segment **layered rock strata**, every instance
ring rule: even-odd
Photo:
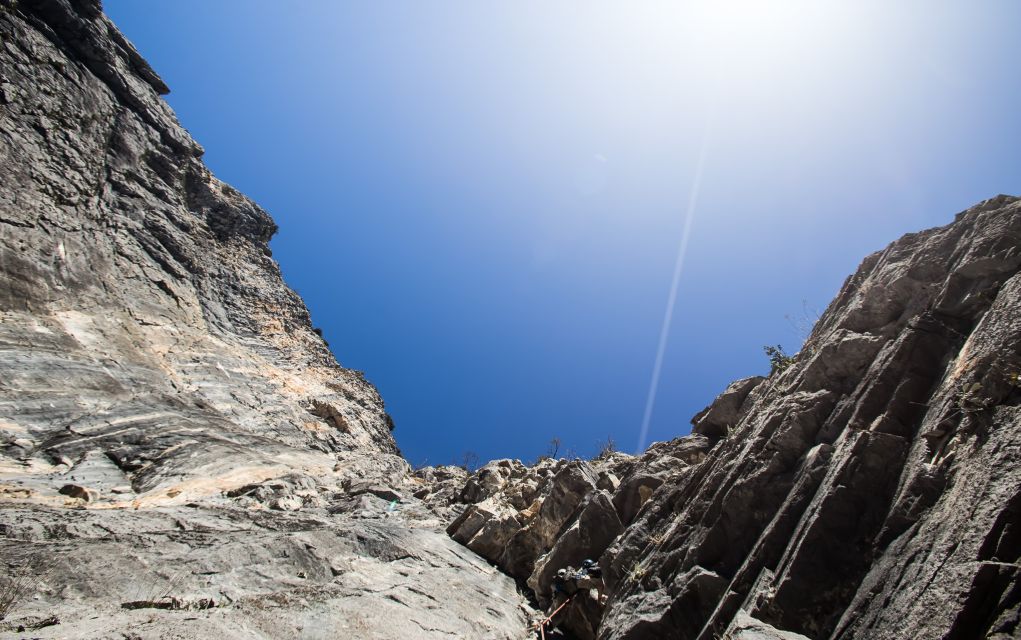
[[[449,528],[451,535],[532,587],[542,603],[547,596],[551,572],[584,556],[599,557],[609,601],[572,632],[579,637],[632,640],[672,637],[698,639],[770,637],[844,640],[1021,638],[1021,471],[1021,198],[998,196],[960,214],[951,225],[908,235],[867,259],[843,287],[791,364],[769,376],[736,381],[693,420],[693,436],[654,446],[639,460],[547,463],[527,471],[504,461],[469,480],[458,500],[472,503]],[[599,485],[597,477],[612,471],[621,482],[614,489]],[[503,474],[496,491],[477,492],[494,474]],[[535,502],[522,511],[523,481]],[[679,461],[676,451],[698,452]],[[602,534],[623,529],[611,542]]]
[[[0,0],[0,536],[2,586],[26,574],[30,592],[0,621],[0,634],[22,627],[41,637],[210,637],[519,638],[530,613],[513,582],[443,535],[443,524],[409,495],[420,487],[397,450],[382,399],[360,373],[338,367],[297,295],[285,286],[267,244],[277,227],[261,208],[211,175],[201,161],[202,152],[160,97],[168,88],[101,12],[98,0]]]
[[[590,598],[568,609],[562,631],[578,638],[948,639],[1021,637],[1021,477],[1021,200],[1001,195],[962,213],[948,226],[906,236],[866,261],[845,284],[791,365],[768,376],[737,381],[693,420],[693,435],[654,445],[639,457],[614,454],[592,461],[492,462],[473,474],[449,466],[411,472],[391,437],[392,424],[377,392],[359,373],[340,368],[314,328],[303,302],[284,284],[267,246],[276,226],[264,211],[207,172],[196,145],[159,96],[168,88],[103,15],[97,0],[0,0],[0,569],[4,584],[27,584],[26,597],[0,613],[0,635],[46,637],[201,637],[520,638],[534,615],[516,585],[546,606],[553,572],[589,557],[600,560],[607,599]]]

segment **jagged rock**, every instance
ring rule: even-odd
[[[805,635],[779,630],[739,610],[723,638],[725,640],[809,640]]]
[[[447,530],[453,539],[463,544],[485,558],[490,559],[498,558],[503,551],[507,542],[521,527],[522,523],[515,513],[500,508],[488,501],[468,506],[461,516],[453,522]]]
[[[692,418],[692,432],[716,439],[725,436],[732,426],[737,423],[750,393],[766,379],[760,376],[756,376],[733,382],[705,409]]]
[[[597,489],[587,495],[580,509],[580,514],[570,525],[559,533],[550,551],[536,560],[534,570],[527,583],[534,593],[544,602],[548,600],[552,580],[557,570],[568,566],[579,567],[583,560],[599,558],[612,541],[623,531],[623,527],[608,493]]]
[[[899,638],[906,627],[918,638],[965,638],[985,634],[1012,637],[1021,631],[1016,564],[1021,548],[1010,524],[1021,512],[1016,459],[1021,383],[1021,199],[1002,196],[963,212],[952,225],[909,236],[867,260],[846,284],[790,367],[770,377],[738,380],[693,419],[694,434],[651,446],[641,456],[558,466],[555,475],[539,487],[537,505],[518,515],[522,526],[496,558],[497,544],[485,545],[487,557],[521,580],[545,603],[552,573],[589,555],[599,555],[609,598],[605,608],[569,612],[562,624],[579,637],[635,640],[649,638]],[[500,521],[512,506],[503,498],[528,472],[489,490],[485,509],[471,512],[471,542],[481,549],[485,523]],[[606,524],[611,473],[619,482],[612,494],[612,510],[619,524]],[[585,505],[601,503],[599,523],[584,523]],[[589,542],[584,533],[604,529],[607,538]]]
[[[576,515],[579,506],[587,495],[595,489],[598,476],[589,465],[581,461],[568,462],[551,480],[549,492],[544,495],[537,514],[520,530],[511,537],[497,563],[509,574],[520,579],[527,579],[534,570],[536,559],[551,548],[561,528]]]
[[[789,367],[768,377],[738,381],[694,419],[694,435],[654,444],[639,457],[611,454],[592,461],[494,461],[475,474],[449,467],[412,471],[397,449],[382,399],[361,374],[341,368],[313,327],[302,300],[284,285],[267,244],[277,227],[265,211],[208,173],[196,144],[159,97],[167,86],[102,14],[98,0],[0,1],[0,367],[0,550],[8,567],[46,563],[22,608],[22,620],[61,620],[35,635],[91,637],[289,637],[325,629],[337,637],[516,638],[524,634],[531,611],[511,579],[492,568],[474,550],[544,595],[550,570],[598,554],[608,597],[605,607],[588,592],[565,611],[564,627],[580,638],[765,638],[900,639],[1016,638],[1021,631],[1019,444],[1021,424],[1021,199],[1000,195],[963,212],[948,226],[906,236],[865,261],[845,284]],[[167,603],[169,608],[122,608],[124,603]],[[172,610],[193,604],[203,612],[191,617]]]
[[[664,480],[685,473],[704,459],[712,444],[708,438],[697,435],[654,444],[640,458],[618,453],[588,461],[542,460],[528,469],[516,461],[495,461],[464,481],[465,490],[446,494],[463,499],[487,495],[484,500],[469,506],[453,519],[447,530],[452,537],[526,583],[541,603],[548,603],[551,578],[559,568],[579,565],[583,559],[598,559]],[[598,620],[591,617],[601,611],[601,606],[585,608],[585,616],[575,611],[569,615],[579,627],[573,632],[584,637],[586,628],[598,626]],[[528,499],[533,500],[526,508],[518,509]],[[501,473],[501,469],[513,469],[512,473]]]
[[[381,397],[360,373],[341,368],[313,327],[303,301],[284,284],[267,244],[277,228],[267,212],[210,174],[200,159],[202,152],[159,96],[167,87],[102,13],[98,0],[0,0],[0,408],[0,551],[6,568],[44,565],[9,618],[15,622],[59,617],[60,624],[31,632],[41,637],[209,637],[521,638],[531,611],[511,580],[444,535],[438,515],[429,505],[404,496],[424,487],[398,452]],[[122,602],[171,607],[121,608]],[[184,616],[173,604],[202,610]]]
[[[1019,632],[1016,561],[1021,549],[1005,525],[1017,511],[1017,447],[1021,437],[1018,407],[1021,394],[1010,376],[1021,361],[1021,199],[1001,195],[960,214],[952,225],[908,236],[867,259],[830,306],[791,366],[761,382],[740,402],[733,386],[695,420],[699,430],[718,441],[703,461],[682,474],[668,476],[602,558],[610,596],[598,635],[603,639],[747,637],[751,633],[848,640],[901,638],[907,628],[913,638],[1011,637]],[[754,617],[756,627],[741,627]]]
[[[598,489],[612,493],[618,489],[620,485],[620,480],[614,473],[605,471],[600,471],[597,486]]]
[[[663,478],[655,475],[635,474],[620,485],[613,497],[614,504],[621,522],[626,523],[632,522],[641,508],[651,497],[655,489],[663,483]]]
[[[526,472],[524,465],[519,461],[507,459],[493,461],[485,465],[469,478],[462,489],[458,500],[465,503],[477,503],[493,495],[502,489],[512,479],[521,478]],[[519,502],[527,498],[519,498]]]
[[[271,502],[270,507],[277,510],[286,511],[298,511],[303,505],[302,501],[298,496],[292,495],[287,495],[275,499]]]
[[[349,481],[344,484],[345,491],[352,496],[356,496],[368,493],[387,501],[401,501],[403,498],[402,494],[390,487],[382,484],[377,484],[370,481]]]

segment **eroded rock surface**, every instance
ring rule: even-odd
[[[595,460],[494,461],[473,474],[450,466],[411,471],[399,454],[381,398],[359,373],[340,368],[312,325],[304,304],[282,281],[267,244],[276,227],[266,212],[207,172],[196,145],[159,96],[168,88],[103,15],[97,0],[0,0],[0,483],[0,551],[6,575],[29,571],[32,594],[0,622],[0,633],[16,637],[195,637],[520,638],[534,615],[519,588],[546,606],[553,572],[593,557],[604,571],[606,601],[579,598],[565,613],[563,629],[579,638],[625,639],[680,638],[942,639],[1021,638],[1021,409],[1021,200],[1001,195],[964,212],[949,226],[906,236],[865,261],[829,307],[793,364],[779,373],[737,381],[693,420],[692,435],[653,445],[639,457],[614,454]]]
[[[512,581],[445,536],[440,518],[411,495],[423,487],[399,455],[382,399],[360,373],[338,367],[297,295],[285,286],[267,244],[277,227],[262,209],[211,175],[200,160],[202,153],[161,98],[167,87],[102,13],[98,0],[0,0],[0,534],[3,574],[46,568],[0,627],[0,634],[58,617],[31,633],[40,637],[349,638],[522,637],[530,613]]]
[[[635,523],[612,545],[604,559],[611,595],[599,637],[629,639],[676,636],[709,640],[725,632],[741,611],[779,630],[816,638],[850,639],[915,638],[1018,637],[1020,538],[1012,531],[1017,513],[1021,438],[1019,370],[1021,359],[1021,199],[1001,195],[958,215],[952,225],[906,236],[865,261],[826,311],[792,366],[760,383],[738,401],[734,385],[694,421],[696,430],[718,440],[704,462],[684,477],[659,488]]]
[[[600,559],[609,599],[603,608],[588,606],[586,625],[563,624],[578,637],[620,640],[679,638],[946,639],[1021,637],[1021,539],[1017,524],[1021,515],[1021,232],[1021,199],[1000,195],[958,215],[951,225],[907,236],[866,259],[827,310],[791,366],[768,377],[736,381],[692,421],[694,435],[651,446],[641,458],[618,457],[610,461],[546,462],[527,470],[508,460],[498,464],[516,471],[494,483],[496,469],[484,468],[457,498],[471,504],[447,531],[529,586],[545,605],[552,573],[587,556]],[[513,498],[524,484],[536,504],[523,512]]]
[[[676,481],[704,460],[712,442],[699,434],[654,444],[639,458],[618,452],[592,460],[543,459],[528,468],[517,460],[499,460],[489,463],[467,478],[453,476],[427,501],[433,510],[455,517],[446,530],[454,538],[527,586],[542,607],[550,604],[552,579],[558,570],[567,567],[579,568],[585,559],[599,559],[615,539],[637,518],[657,488],[668,481]],[[579,638],[592,638],[604,611],[597,598],[577,598],[563,614],[560,628]],[[437,472],[432,468],[419,471],[419,475],[432,478]]]

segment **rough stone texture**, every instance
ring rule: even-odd
[[[781,631],[748,615],[743,610],[738,612],[722,640],[807,640],[806,636],[790,632]]]
[[[487,464],[469,477],[451,476],[447,482],[459,485],[460,489],[439,484],[434,498],[426,498],[432,511],[453,518],[446,531],[454,538],[526,585],[542,607],[550,604],[552,579],[559,568],[579,567],[584,559],[605,559],[604,552],[651,499],[655,489],[669,479],[678,479],[705,459],[711,440],[698,434],[662,443],[654,443],[640,458],[616,452],[590,461],[544,459],[529,468],[512,460],[500,460]],[[604,610],[597,597],[578,598],[558,618],[560,628],[578,638],[594,638]],[[434,477],[440,470],[426,469],[417,472],[425,477]]]
[[[341,368],[313,327],[302,300],[284,284],[267,244],[277,227],[263,210],[208,172],[196,145],[159,95],[168,88],[102,14],[98,0],[0,0],[0,525],[1,578],[44,559],[50,565],[29,598],[14,609],[0,632],[16,632],[19,619],[60,619],[32,633],[41,637],[210,637],[519,638],[525,633],[529,612],[513,582],[442,534],[446,522],[412,496],[424,484],[400,457],[380,395],[359,373]]]
[[[714,402],[701,412],[692,418],[692,433],[702,434],[714,439],[726,436],[729,431],[740,419],[750,393],[766,379],[760,376],[756,376],[736,381],[730,384],[725,391],[716,398]]]
[[[31,593],[0,625],[0,635],[18,637],[20,625],[37,637],[205,637],[522,638],[532,614],[511,577],[545,605],[553,571],[592,556],[604,571],[608,601],[580,597],[564,612],[564,629],[580,638],[803,638],[843,640],[1021,638],[1021,378],[1021,200],[1001,195],[964,212],[949,226],[909,235],[867,259],[826,311],[792,366],[771,376],[737,381],[693,420],[693,435],[654,445],[639,457],[616,454],[592,461],[492,462],[473,474],[449,466],[411,471],[397,450],[382,400],[360,374],[340,368],[313,327],[302,301],[284,285],[267,246],[276,226],[263,210],[209,174],[194,143],[159,96],[167,87],[102,14],[97,0],[0,0],[0,570],[34,575]]]
[[[960,214],[951,225],[906,236],[865,261],[826,311],[792,366],[745,391],[745,381],[734,384],[694,420],[696,430],[717,441],[705,460],[681,477],[666,480],[603,557],[610,595],[598,636],[603,639],[754,637],[752,629],[736,630],[731,623],[747,615],[775,629],[814,638],[854,639],[1019,637],[1021,539],[1016,527],[1021,510],[1018,468],[1021,461],[1021,387],[1018,382],[1021,361],[1021,199],[1001,195]]]
[[[570,608],[563,626],[579,637],[631,640],[671,637],[704,640],[731,638],[893,639],[902,637],[945,639],[1021,637],[1021,490],[1021,414],[1021,199],[1001,195],[960,214],[952,225],[907,236],[866,260],[829,307],[791,367],[770,376],[736,381],[692,420],[694,435],[651,446],[639,459],[621,455],[610,461],[546,462],[491,482],[480,476],[445,494],[471,504],[447,531],[531,587],[540,605],[548,603],[550,580],[556,570],[593,556],[603,567],[609,602]],[[536,508],[516,513],[506,496],[522,483],[538,488]]]
[[[32,633],[33,637],[126,638],[514,638],[524,638],[528,614],[512,581],[432,527],[422,527],[415,509],[388,511],[387,502],[373,497],[360,508],[340,515],[306,509],[294,512],[255,510],[232,504],[72,511],[6,503],[0,511],[0,551],[6,563],[19,563],[44,553],[51,565],[33,587],[40,599],[24,602],[10,618],[11,622],[56,614],[62,623]]]

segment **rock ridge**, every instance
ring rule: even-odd
[[[399,453],[382,398],[361,373],[340,366],[313,325],[303,301],[285,283],[267,245],[277,227],[265,211],[211,174],[200,160],[202,152],[160,97],[168,88],[105,16],[98,0],[0,0],[0,402],[0,592],[20,583],[30,590],[10,608],[0,606],[0,637],[23,637],[19,626],[36,637],[185,638],[522,638],[533,612],[512,581],[447,537],[437,515],[410,496],[422,486]]]
[[[640,458],[620,455],[592,461],[544,461],[528,470],[515,461],[490,463],[458,490],[444,492],[447,503],[469,503],[447,532],[531,587],[542,605],[548,601],[551,572],[589,557],[598,559],[604,574],[607,602],[574,603],[563,624],[576,637],[608,640],[754,638],[855,639],[1021,637],[1021,538],[1018,533],[1021,445],[1021,198],[999,195],[958,214],[950,225],[907,235],[864,260],[820,318],[800,353],[783,370],[733,383],[692,420],[692,435],[653,445]],[[536,502],[522,512],[520,495]],[[613,477],[605,487],[595,477]]]
[[[207,637],[522,638],[548,603],[555,570],[596,558],[604,575],[606,598],[579,598],[563,616],[561,636],[604,640],[802,638],[843,640],[1021,638],[1021,408],[1021,199],[1001,194],[958,214],[950,225],[907,235],[866,259],[846,281],[789,368],[735,382],[692,420],[692,432],[633,456],[613,452],[593,460],[493,461],[472,473],[452,466],[411,470],[398,450],[381,396],[361,374],[341,367],[316,331],[304,303],[284,282],[267,246],[277,227],[268,213],[207,171],[198,146],[160,97],[168,87],[103,14],[98,0],[0,0],[0,472],[0,578],[31,574],[32,596],[0,620],[0,637],[21,637],[19,625],[39,637]]]

